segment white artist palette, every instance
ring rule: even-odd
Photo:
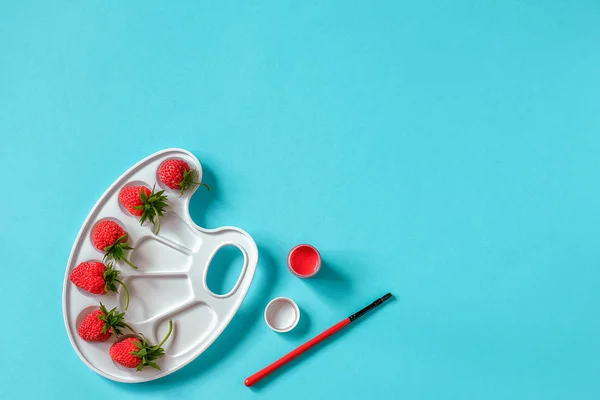
[[[197,181],[202,180],[202,169],[198,160],[189,152],[182,149],[167,149],[154,154],[136,164],[113,183],[97,202],[86,219],[73,246],[65,273],[63,293],[63,314],[68,335],[76,352],[86,365],[104,377],[117,381],[131,383],[148,381],[165,376],[185,366],[207,349],[227,326],[240,306],[249,288],[257,266],[258,250],[252,238],[243,230],[233,227],[225,227],[212,230],[204,229],[194,224],[189,214],[189,201],[197,186],[190,187],[181,198],[179,192],[162,185],[157,176],[158,167],[163,161],[173,158],[183,159],[198,172]],[[96,223],[105,219],[115,220],[128,232],[129,244],[135,249],[127,252],[127,258],[140,269],[134,270],[122,261],[115,264],[121,272],[120,277],[128,287],[131,295],[129,308],[126,312],[126,320],[135,330],[144,334],[152,344],[158,343],[168,330],[169,320],[173,320],[174,332],[164,346],[165,356],[157,362],[161,369],[145,368],[140,372],[122,367],[112,361],[109,355],[109,347],[116,341],[114,337],[103,343],[86,342],[78,336],[77,330],[82,319],[102,301],[109,309],[116,306],[123,310],[125,303],[124,289],[117,294],[94,295],[76,287],[69,279],[72,270],[81,262],[92,260],[102,261],[104,254],[92,246],[91,232]],[[138,219],[121,206],[118,200],[119,191],[126,185],[141,184],[151,188],[156,183],[156,191],[164,189],[170,204],[162,220],[159,236],[154,234],[154,227],[148,220],[142,227]],[[231,291],[223,296],[211,293],[206,282],[207,272],[212,259],[219,249],[227,245],[237,246],[244,256],[244,264],[239,278]]]

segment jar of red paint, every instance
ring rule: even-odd
[[[321,256],[316,248],[307,244],[300,244],[292,249],[289,253],[287,261],[290,271],[296,276],[300,278],[309,278],[314,276],[319,272],[321,265]]]

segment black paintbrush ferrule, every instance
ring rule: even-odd
[[[355,313],[349,317],[350,321],[352,322],[354,321],[366,313],[370,311],[380,305],[387,300],[392,297],[391,293],[387,293],[387,294],[380,298],[374,301],[374,302]]]

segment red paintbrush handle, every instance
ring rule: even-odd
[[[350,318],[346,318],[297,348],[273,363],[249,377],[245,381],[245,385],[249,387],[253,385],[271,373],[311,348],[340,330],[352,322]]]

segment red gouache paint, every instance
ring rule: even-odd
[[[293,274],[301,278],[308,278],[317,274],[321,266],[321,258],[317,249],[310,245],[304,243],[293,248],[288,255],[288,267]]]

